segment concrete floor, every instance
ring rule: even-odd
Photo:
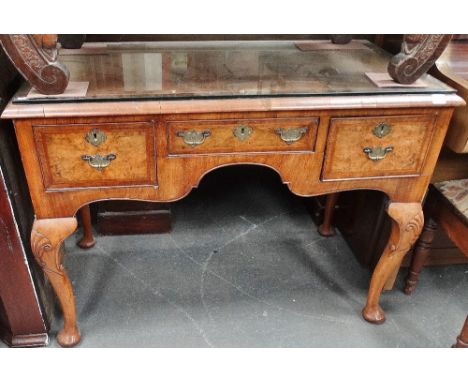
[[[468,266],[429,267],[423,271],[418,288],[410,298],[401,292],[404,272],[400,273],[395,289],[384,294],[381,303],[388,316],[386,323],[379,326],[368,324],[361,317],[369,280],[369,272],[360,266],[341,236],[326,239],[319,236],[301,198],[292,195],[273,172],[256,168],[241,171],[233,167],[207,175],[200,186],[186,198],[173,204],[174,228],[171,234],[138,236],[98,237],[96,247],[86,251],[75,246],[77,235],[66,241],[67,254],[65,263],[75,288],[79,324],[82,334],[81,347],[448,347],[453,344],[468,312]],[[51,332],[51,346],[57,346],[55,335],[62,322],[58,313]]]

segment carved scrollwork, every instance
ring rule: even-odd
[[[0,42],[8,56],[16,68],[29,83],[40,93],[50,95],[63,93],[68,84],[69,76],[69,72],[67,68],[57,60],[57,52],[55,48],[44,48],[38,44],[33,35],[23,34],[11,34],[7,35],[0,35]]]
[[[399,223],[400,232],[398,244],[394,244],[390,243],[391,256],[394,256],[398,252],[402,252],[407,253],[411,248],[411,247],[420,235],[423,227],[424,221],[424,216],[422,210],[421,210],[408,221],[404,224]],[[390,211],[390,217],[391,215],[397,222],[400,217],[398,216],[393,217]]]
[[[37,230],[33,229],[31,233],[31,244],[34,255],[37,261],[45,273],[46,272],[50,272],[54,273],[58,275],[63,275],[64,273],[63,265],[61,263],[60,255],[58,249],[54,247],[49,239],[43,234]],[[51,262],[49,257],[53,257],[55,261]],[[49,266],[53,264],[53,267]]]
[[[404,84],[409,84],[415,81],[430,69],[430,68],[442,53],[450,41],[452,35],[440,34],[408,34],[404,36],[401,48],[401,52],[394,56],[388,66],[388,72],[395,81]]]
[[[62,276],[66,274],[62,263],[63,252],[61,247],[62,241],[76,229],[76,218],[64,218],[62,219],[50,219],[36,220],[31,231],[31,246],[35,257],[42,269],[46,272]]]
[[[57,340],[61,346],[72,346],[76,344],[80,341],[80,334],[76,324],[76,312],[72,284],[62,263],[63,253],[62,242],[70,235],[74,232],[77,226],[77,221],[75,217],[70,217],[66,218],[36,219],[34,222],[31,234],[31,245],[35,258],[47,276],[56,294],[62,308],[64,319],[63,327],[59,332],[57,336]]]

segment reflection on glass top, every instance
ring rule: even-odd
[[[131,99],[179,99],[232,97],[337,95],[441,93],[454,92],[451,88],[428,75],[422,77],[423,87],[377,87],[365,73],[386,73],[390,55],[367,41],[354,41],[347,45],[335,45],[327,41],[243,41],[214,41],[209,42],[178,42],[85,44],[81,50],[60,50],[60,59],[69,69],[71,83],[86,82],[88,86],[86,94],[27,97],[31,88],[26,85],[15,96],[14,102],[56,102]]]

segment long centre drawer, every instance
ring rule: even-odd
[[[198,155],[202,154],[274,152],[303,151],[314,152],[318,123],[318,118],[313,117],[295,118],[234,119],[174,121],[167,121],[169,155],[180,155],[187,154]]]

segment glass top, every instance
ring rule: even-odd
[[[374,72],[385,76],[391,55],[367,41],[357,40],[345,45],[337,45],[325,40],[313,41],[239,41],[127,43],[86,44],[79,50],[60,50],[59,59],[70,70],[70,90],[61,95],[47,96],[32,92],[30,86],[25,84],[15,96],[13,102],[18,103],[134,100],[195,99],[298,96],[405,94],[454,93],[453,89],[429,75],[424,75],[415,86],[403,86],[396,84],[379,86],[367,75]]]

